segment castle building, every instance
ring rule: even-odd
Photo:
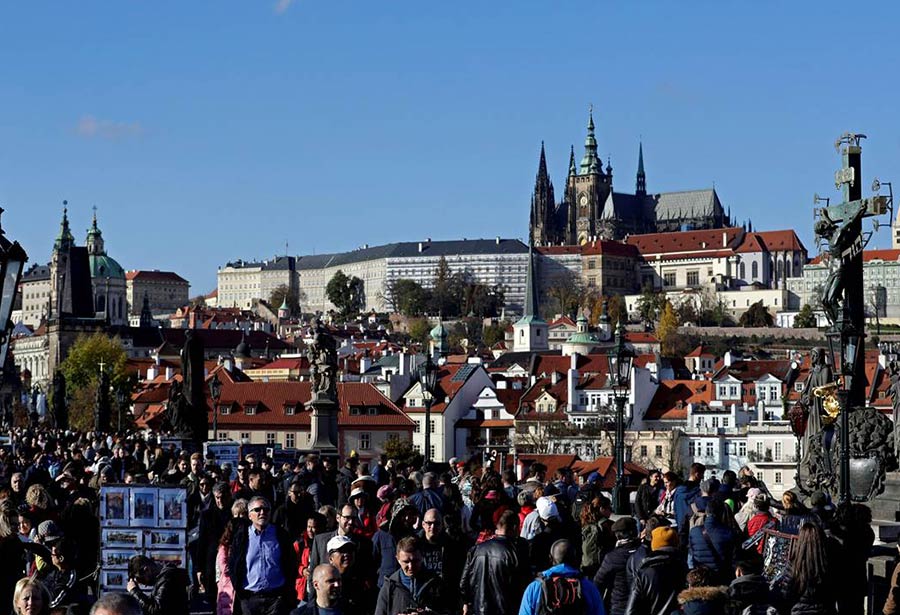
[[[536,246],[563,245],[582,245],[597,239],[621,239],[629,235],[699,229],[722,228],[733,224],[722,205],[714,188],[710,189],[652,194],[648,193],[642,146],[639,145],[638,167],[634,193],[616,192],[613,187],[613,169],[608,159],[605,169],[599,156],[593,117],[591,111],[582,160],[576,165],[574,146],[570,151],[570,159],[563,200],[556,202],[553,184],[548,173],[545,149],[542,142],[538,170],[531,202],[530,235],[531,244]]]

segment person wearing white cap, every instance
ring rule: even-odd
[[[357,562],[357,545],[351,538],[344,536],[335,536],[329,540],[327,544],[329,563],[339,571],[343,584],[353,589],[344,596],[344,603],[347,611],[353,613],[371,613],[375,603],[376,597],[374,580],[364,575],[361,567]]]
[[[549,497],[539,497],[536,503],[536,508],[539,518],[539,530],[529,542],[529,561],[534,573],[541,571],[546,564],[546,559],[552,545],[558,540],[563,539],[566,535],[556,503]]]

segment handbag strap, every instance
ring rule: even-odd
[[[724,568],[724,564],[722,560],[721,555],[716,548],[712,540],[708,534],[705,526],[701,528],[702,534],[707,545],[710,550],[717,567],[718,567],[720,572],[726,572],[722,569]]]

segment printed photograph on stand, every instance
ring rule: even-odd
[[[185,534],[184,530],[174,529],[150,529],[146,531],[146,540],[145,547],[152,550],[165,549],[181,549],[185,547]]]
[[[129,512],[129,487],[103,487],[100,499],[100,513],[101,525],[107,527],[127,527],[130,525]]]
[[[187,515],[186,490],[182,488],[177,488],[171,489],[161,488],[159,491],[159,526],[171,528],[183,528],[187,526]]]
[[[130,527],[154,527],[158,526],[157,508],[158,488],[140,487],[133,487],[131,490],[130,505]]]
[[[100,580],[101,588],[105,591],[125,591],[126,589],[128,576],[127,570],[102,570],[100,573]]]
[[[146,553],[148,557],[162,565],[171,564],[178,567],[184,568],[187,564],[186,553],[184,549],[179,550],[151,550]]]
[[[129,559],[133,556],[137,554],[135,550],[123,549],[103,549],[101,552],[101,570],[121,569],[127,571]]]
[[[144,544],[144,530],[135,528],[104,528],[102,531],[102,543],[103,548],[129,548],[138,550],[142,548]]]

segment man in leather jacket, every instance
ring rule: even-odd
[[[129,562],[129,580],[127,584],[127,590],[140,604],[144,615],[188,615],[188,596],[187,591],[189,580],[186,570],[170,564],[163,566],[143,555],[138,555],[131,558]],[[138,585],[153,586],[150,595],[145,594]]]
[[[519,524],[518,515],[512,511],[506,511],[500,516],[494,537],[474,547],[469,553],[460,584],[460,590],[464,604],[463,611],[464,615],[511,615],[518,612],[522,595],[529,578],[527,552],[518,542]]]
[[[678,548],[679,543],[676,529],[669,527],[659,527],[652,531],[651,543],[652,551],[643,561],[635,576],[625,615],[668,615],[679,612],[678,595],[685,586],[687,570],[681,554]]]

